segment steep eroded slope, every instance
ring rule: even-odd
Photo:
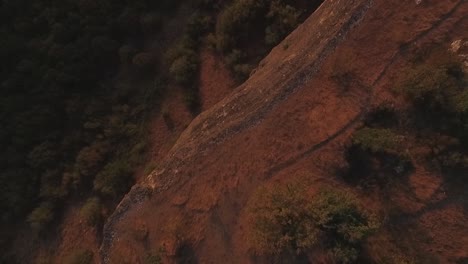
[[[466,39],[468,5],[466,1],[405,1],[391,2],[380,0],[328,0],[311,17],[268,55],[249,79],[230,96],[197,117],[182,135],[162,163],[142,184],[135,186],[122,202],[105,226],[101,254],[104,263],[128,262],[137,263],[149,253],[164,247],[168,260],[183,263],[253,263],[261,260],[252,260],[245,242],[246,237],[244,208],[250,196],[259,186],[275,181],[279,181],[305,174],[316,189],[324,185],[346,188],[335,174],[336,168],[344,163],[343,152],[350,135],[371,107],[385,100],[395,100],[389,92],[393,87],[393,82],[416,48],[435,41],[446,43],[459,39]],[[462,213],[446,227],[459,226],[456,233],[444,238],[445,242],[436,239],[428,250],[435,249],[441,262],[450,262],[466,253],[466,243],[456,241],[448,245],[451,249],[439,250],[450,240],[468,234],[466,214]],[[372,208],[379,208],[379,199],[373,194],[357,193]],[[424,221],[426,227],[431,225],[430,217]]]

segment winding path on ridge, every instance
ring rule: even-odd
[[[109,263],[109,251],[118,235],[115,228],[117,224],[129,211],[134,209],[150,195],[157,195],[169,189],[178,190],[190,180],[190,176],[179,173],[179,169],[182,165],[194,162],[196,157],[205,155],[212,149],[238,134],[260,123],[275,107],[304,86],[317,75],[323,63],[346,38],[349,32],[359,24],[376,0],[362,0],[358,1],[329,1],[317,10],[318,16],[324,12],[332,10],[338,6],[346,16],[340,16],[341,23],[335,23],[329,31],[325,30],[325,43],[319,42],[311,44],[306,47],[317,47],[313,57],[307,56],[309,50],[304,50],[292,61],[285,61],[283,65],[279,66],[277,73],[280,77],[274,80],[270,88],[260,81],[271,73],[261,71],[263,63],[269,63],[268,57],[262,62],[258,71],[233,94],[196,118],[181,136],[176,144],[166,157],[162,169],[153,171],[141,185],[134,186],[130,192],[121,202],[107,222],[104,228],[100,254],[103,263]],[[267,170],[266,177],[270,177],[294,164],[300,160],[320,150],[358,124],[368,112],[381,81],[407,48],[428,36],[454,14],[467,1],[459,0],[452,8],[429,27],[401,46],[387,61],[369,86],[369,91],[358,113],[333,133],[304,151],[286,160],[281,162]],[[285,76],[293,72],[294,76]]]

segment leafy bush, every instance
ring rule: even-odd
[[[197,12],[191,16],[188,21],[185,31],[185,35],[189,38],[191,39],[198,45],[200,41],[204,34],[208,32],[208,31],[212,26],[212,19],[210,16],[206,15],[202,15],[201,13]]]
[[[388,153],[398,153],[399,145],[401,141],[401,137],[400,137],[388,129],[368,128],[364,128],[357,131],[353,136],[352,141],[354,145],[358,145],[363,149],[375,153],[379,152]]]
[[[411,101],[412,101],[417,105],[427,110],[431,110],[449,107],[451,106],[450,101],[450,97],[453,96],[457,88],[457,83],[454,78],[450,75],[444,67],[434,67],[430,65],[422,65],[413,69],[408,72],[406,78],[403,82],[401,88]]]
[[[94,177],[94,176],[98,171],[101,165],[105,159],[108,151],[109,146],[103,142],[98,141],[92,144],[81,149],[76,158],[74,171],[81,176],[88,178]]]
[[[74,252],[67,257],[66,258],[64,262],[66,264],[92,264],[93,262],[94,255],[92,251],[88,250],[78,250]]]
[[[354,196],[346,192],[328,190],[324,190],[319,193],[312,201],[311,205],[314,218],[321,231],[326,236],[326,245],[335,259],[340,263],[351,263],[355,261],[360,253],[360,245],[367,237],[375,231],[379,224],[374,217],[364,210]]]
[[[102,215],[101,216],[102,205],[100,200],[96,197],[88,199],[81,209],[80,212],[81,217],[84,218],[89,225],[94,226],[98,225],[100,223]]]
[[[195,80],[197,77],[199,64],[197,55],[193,52],[188,50],[184,50],[182,55],[173,61],[170,67],[169,71],[178,85],[194,85]]]
[[[417,116],[422,118],[425,126],[436,130],[448,132],[450,134],[465,140],[468,129],[468,92],[466,89],[466,74],[464,73],[463,66],[459,60],[446,50],[442,52],[431,51],[431,52],[423,62],[414,65],[410,68],[398,83],[397,90],[403,93],[412,102],[415,107]]]
[[[104,195],[116,198],[117,197],[127,192],[133,182],[132,175],[132,171],[128,164],[124,161],[120,160],[116,160],[107,164],[103,169],[96,177],[94,181],[94,190],[98,191]]]
[[[360,245],[378,226],[377,221],[359,205],[358,201],[350,194],[338,191],[325,190],[313,197],[308,196],[303,186],[298,184],[291,185],[277,185],[272,188],[262,188],[254,195],[248,206],[250,230],[248,242],[255,253],[263,255],[300,254],[323,241],[323,245],[340,263],[348,263],[356,260],[360,252]]]
[[[162,263],[162,259],[160,255],[161,254],[148,254],[146,258],[145,259],[145,264],[160,264]]]
[[[40,204],[40,206],[33,210],[30,215],[29,215],[27,220],[33,230],[40,232],[47,228],[49,224],[51,224],[54,219],[55,213],[54,209],[55,209],[53,204],[49,202],[44,202]]]
[[[432,158],[438,162],[442,169],[450,172],[468,170],[468,154],[466,150],[468,146],[468,91],[466,87],[466,75],[461,61],[444,47],[432,47],[416,59],[398,84],[397,90],[403,93],[410,101],[414,107],[415,124],[421,129],[435,133],[436,137],[426,136],[425,140],[429,143],[432,150]]]
[[[311,247],[317,242],[318,232],[312,209],[306,195],[305,189],[298,185],[277,185],[272,188],[262,188],[255,194],[248,206],[248,211],[250,215],[250,222],[251,228],[248,242],[256,254],[278,255],[284,253],[300,253]]]
[[[353,244],[361,242],[364,239],[377,227],[375,220],[360,206],[358,200],[348,192],[329,190],[322,191],[312,200],[311,204],[314,217],[323,232],[334,235],[331,237],[338,242],[343,243]]]
[[[266,28],[265,41],[268,46],[273,46],[277,44],[290,32],[299,25],[299,18],[302,12],[291,6],[286,4],[286,5],[280,1],[272,1],[269,11],[266,17],[271,20],[270,25]]]
[[[402,142],[403,137],[396,134],[389,129],[375,128],[364,127],[353,134],[352,139],[352,143],[346,151],[346,156],[349,166],[348,176],[347,180],[356,181],[365,185],[377,183],[379,185],[385,185],[389,183],[393,180],[395,175],[405,175],[412,168],[412,164],[408,154],[403,151]]]
[[[235,48],[239,40],[248,36],[255,21],[262,17],[266,12],[267,5],[268,1],[262,0],[259,1],[255,0],[236,0],[223,11],[218,20],[218,23],[216,28],[217,38],[217,46],[218,50],[225,52]]]
[[[44,199],[53,200],[57,201],[63,198],[68,194],[66,186],[62,182],[62,176],[59,170],[46,170],[41,176],[40,188],[39,197]]]

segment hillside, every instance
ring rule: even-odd
[[[258,62],[277,44],[314,11],[322,1],[286,0],[265,1],[221,0],[148,1],[76,0],[66,1],[52,0],[0,1],[0,94],[0,141],[3,147],[0,156],[0,246],[3,250],[0,256],[0,263],[71,263],[97,260],[103,225],[125,194],[149,172],[156,167],[194,117],[222,99],[247,77]]]
[[[257,263],[468,263],[468,4],[467,0],[190,0],[176,1],[118,0],[9,0],[0,2],[0,140],[2,147],[0,158],[0,263],[68,264]]]
[[[380,227],[362,243],[357,257],[361,262],[380,263],[465,263],[468,258],[468,218],[466,214],[466,185],[451,185],[444,171],[432,166],[426,155],[427,146],[417,140],[426,134],[408,124],[409,99],[395,92],[395,88],[415,62],[417,54],[432,54],[424,51],[435,45],[447,51],[454,43],[453,50],[466,57],[468,3],[464,0],[438,1],[328,0],[264,59],[245,82],[224,99],[195,118],[155,170],[146,179],[132,188],[105,224],[100,252],[103,263],[141,263],[146,256],[157,253],[167,263],[270,263],[271,256],[253,254],[249,238],[249,202],[260,187],[300,181],[312,195],[326,188],[354,193],[366,208],[380,217]],[[345,181],[343,177],[352,165],[346,154],[355,133],[370,122],[369,116],[381,105],[390,105],[400,121],[392,128],[404,144],[402,151],[413,167],[402,177],[392,169],[386,177],[398,178],[389,186],[371,185],[367,187]],[[336,261],[320,243],[305,251],[300,257],[324,264]]]

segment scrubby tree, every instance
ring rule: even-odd
[[[90,264],[94,263],[93,261],[94,257],[94,253],[92,251],[83,249],[81,249],[73,252],[65,258],[64,264]]]
[[[285,253],[299,254],[307,250],[317,243],[318,235],[318,229],[314,218],[312,209],[304,188],[295,184],[293,185],[276,185],[270,188],[262,188],[257,192],[249,203],[248,208],[250,225],[249,236],[249,244],[256,254],[278,255]]]
[[[277,184],[271,187],[259,189],[250,200],[247,208],[249,220],[248,239],[249,244],[255,254],[261,255],[288,256],[293,258],[309,250],[313,247],[322,247],[335,259],[341,263],[353,263],[360,254],[361,245],[369,235],[375,231],[379,224],[376,218],[363,208],[354,196],[345,192],[326,189],[313,196],[309,195],[303,183],[295,183],[293,184]]]
[[[94,226],[98,225],[101,221],[102,215],[101,211],[102,209],[102,205],[100,199],[96,197],[92,197],[94,198],[89,198],[83,206],[80,211],[80,215],[85,219],[86,223],[92,226]]]

